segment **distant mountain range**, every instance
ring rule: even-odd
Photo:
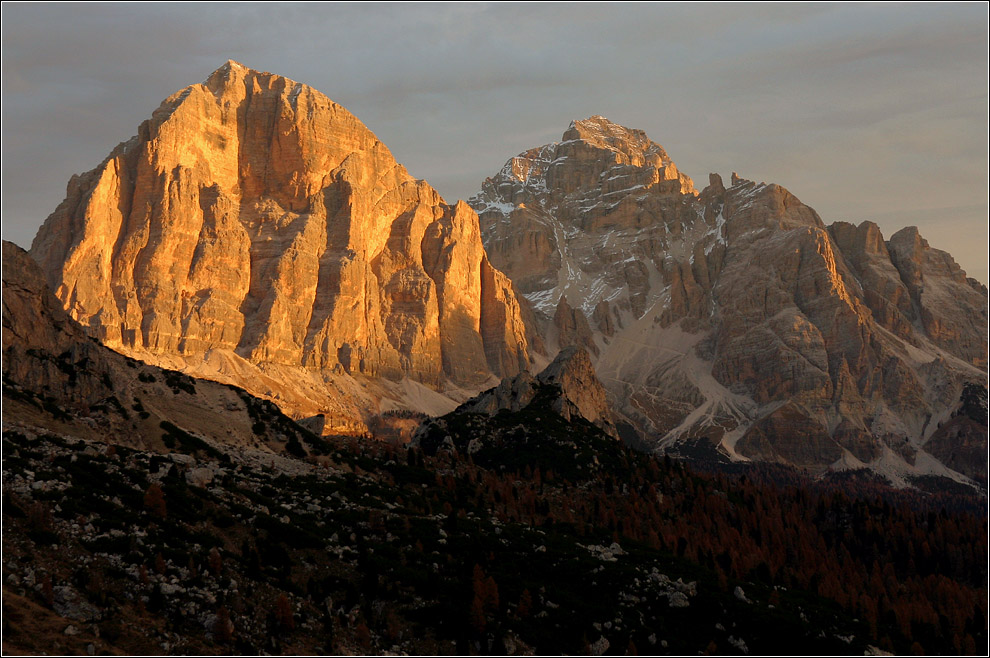
[[[44,223],[30,250],[66,311],[103,344],[136,359],[244,388],[327,434],[364,434],[404,410],[439,416],[505,377],[542,369],[563,347],[583,346],[606,390],[617,432],[636,445],[687,455],[779,462],[813,470],[873,468],[898,485],[925,475],[986,481],[986,424],[960,411],[974,397],[986,400],[988,290],[964,274],[948,254],[931,248],[913,227],[885,239],[873,223],[825,225],[815,212],[781,187],[732,177],[728,188],[715,173],[701,193],[648,136],[597,117],[573,122],[560,140],[513,157],[468,203],[447,204],[429,184],[413,179],[373,134],[350,113],[308,86],[228,62],[204,81],[174,94],[97,168],[70,180],[67,198]]]

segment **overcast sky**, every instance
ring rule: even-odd
[[[416,177],[428,180],[449,201],[470,196],[515,153],[559,139],[571,120],[601,114],[628,127],[644,129],[701,188],[712,171],[783,185],[819,212],[825,222],[875,220],[887,237],[904,226],[917,224],[932,246],[949,251],[971,276],[988,281],[988,11],[986,3],[897,5],[535,4],[16,4],[2,5],[2,236],[27,248],[42,221],[62,201],[69,176],[96,167],[116,144],[129,138],[166,96],[202,80],[229,58],[312,85],[357,115]]]

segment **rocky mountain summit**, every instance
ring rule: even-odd
[[[618,412],[654,447],[683,451],[687,446],[712,445],[732,459],[777,461],[810,468],[875,468],[897,482],[924,473],[963,478],[959,470],[985,478],[985,460],[966,468],[941,462],[924,448],[941,423],[950,419],[966,383],[987,386],[987,289],[964,274],[949,254],[931,248],[913,226],[884,240],[876,224],[823,223],[817,213],[779,185],[752,182],[733,174],[728,188],[716,173],[701,192],[645,134],[597,117],[573,122],[559,142],[532,149],[509,160],[469,202],[481,217],[483,238],[493,264],[506,273],[534,307],[544,327],[548,350],[578,344],[587,348]]]
[[[105,345],[143,360],[242,386],[300,416],[325,414],[330,432],[361,432],[374,411],[405,407],[432,413],[447,411],[495,377],[511,376],[531,366],[531,344],[511,282],[491,265],[482,246],[476,214],[463,202],[448,205],[431,186],[410,176],[372,132],[349,112],[309,86],[229,61],[203,82],[173,94],[95,169],[70,180],[66,197],[39,232],[30,250],[67,312]]]

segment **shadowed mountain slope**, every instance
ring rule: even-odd
[[[987,385],[987,289],[964,274],[948,254],[931,248],[912,226],[885,240],[874,223],[825,225],[815,211],[780,186],[733,177],[728,188],[716,173],[700,194],[662,148],[642,133],[596,117],[572,123],[561,141],[530,150],[511,159],[469,202],[481,214],[483,238],[493,263],[509,275],[542,319],[549,350],[579,343],[588,349],[617,409],[656,448],[676,450],[699,441],[713,444],[730,458],[777,461],[815,469],[872,467],[898,482],[921,473],[962,477],[959,473],[986,473],[985,459],[966,466],[940,461],[924,448],[940,423],[949,418],[966,384]]]

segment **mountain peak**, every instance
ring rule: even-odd
[[[606,117],[602,115],[594,115],[585,119],[580,119],[572,120],[568,129],[582,129],[623,135],[630,131],[627,128],[610,120]]]
[[[643,130],[627,128],[598,114],[585,119],[571,121],[561,140],[528,150],[508,160],[498,174],[484,183],[481,192],[468,201],[484,220],[489,212],[504,217],[515,210],[530,207],[547,208],[561,203],[569,224],[581,225],[585,218],[609,216],[606,222],[622,224],[638,213],[637,207],[682,195],[697,196],[693,181],[678,170],[662,146],[651,140]],[[556,199],[547,196],[550,189],[555,190]]]
[[[304,87],[313,92],[320,93],[309,86],[281,75],[255,69],[244,65],[232,59],[228,59],[225,63],[211,73],[202,84],[216,95],[233,86],[242,86],[237,84],[250,78],[259,81],[249,86],[250,93],[258,93],[266,89],[278,92],[291,92],[296,96]],[[176,95],[184,97],[186,90],[182,90]]]
[[[624,154],[634,162],[643,165],[663,166],[671,162],[667,154],[661,146],[649,139],[645,131],[638,129],[631,129],[616,123],[599,114],[586,119],[572,121],[563,135],[563,142],[580,140],[600,148],[604,148]]]
[[[352,114],[311,87],[268,72],[258,72],[229,59],[202,84],[192,84],[169,97],[126,143],[95,169],[72,179],[68,196],[40,229],[31,251],[71,314],[105,344],[153,362],[170,363],[177,359],[260,394],[278,398],[282,406],[298,415],[331,414],[338,422],[335,431],[364,431],[364,420],[377,406],[359,398],[352,376],[388,384],[404,379],[432,390],[428,398],[401,397],[417,410],[443,411],[455,404],[438,393],[448,381],[474,388],[494,376],[513,375],[529,365],[526,329],[511,283],[488,264],[474,214],[464,204],[449,206],[429,184],[413,179],[372,132]],[[260,365],[278,367],[285,377],[315,381],[314,388],[285,387],[259,376]]]
[[[232,59],[228,59],[226,62],[215,70],[214,73],[223,71],[236,70],[251,70],[250,68]]]
[[[620,137],[624,138],[632,134],[645,136],[645,132],[637,129],[631,129],[610,120],[606,117],[602,115],[594,115],[584,119],[572,120],[567,130],[572,130],[585,131],[591,133],[597,133],[608,136]]]
[[[254,70],[249,67],[247,67],[232,59],[228,59],[226,62],[212,72],[203,83],[209,85],[210,81],[219,80],[226,80],[232,72],[240,73]]]
[[[643,131],[626,128],[599,115],[572,122],[561,141],[521,153],[486,182],[471,202],[480,214],[482,233],[491,261],[511,277],[546,327],[547,344],[561,349],[573,344],[596,348],[591,358],[620,414],[657,448],[674,449],[703,439],[735,459],[766,459],[825,469],[843,458],[890,473],[919,473],[914,457],[966,382],[986,380],[986,290],[970,282],[949,254],[932,249],[913,226],[897,232],[885,242],[877,227],[826,226],[816,212],[780,186],[744,179],[733,171],[730,186],[712,174],[705,192],[696,195],[665,154]]]

